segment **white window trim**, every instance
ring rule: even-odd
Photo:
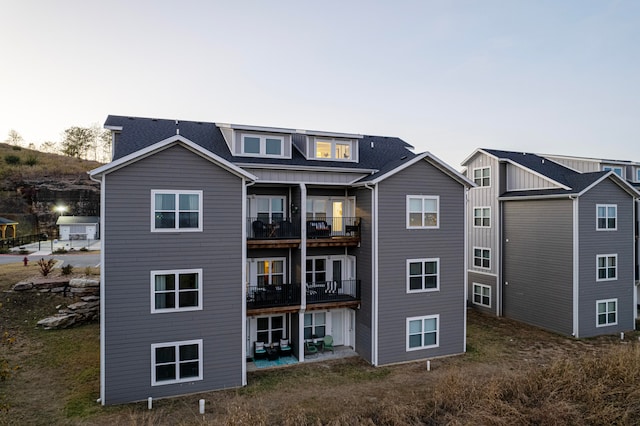
[[[285,154],[285,138],[282,136],[263,134],[259,134],[241,133],[239,136],[240,152],[237,156],[254,157],[279,158],[288,158]],[[266,139],[275,139],[280,140],[281,144],[281,154],[278,155],[274,154],[266,154]],[[249,153],[245,152],[245,139],[246,137],[259,139],[260,147],[259,153]]]
[[[491,167],[487,166],[485,167],[478,167],[473,169],[471,179],[474,183],[476,183],[478,188],[484,187],[485,188],[491,187]],[[476,170],[483,170],[488,168],[489,172],[488,178],[489,180],[489,185],[482,185],[483,177],[481,172],[480,183],[481,184],[477,184],[476,181],[475,174]]]
[[[440,326],[439,314],[431,315],[413,317],[406,317],[406,328],[405,332],[406,334],[406,352],[412,351],[421,350],[439,347],[439,343],[440,331],[439,333]],[[436,333],[436,343],[432,345],[426,345],[410,348],[410,336],[409,332],[410,328],[410,322],[413,321],[419,320],[423,321],[423,325],[425,319],[431,319],[435,317],[437,326],[435,331]]]
[[[624,170],[622,167],[618,166],[603,166],[603,171],[611,171],[623,179],[625,178],[624,175]],[[620,171],[620,174],[617,173],[617,171]]]
[[[486,247],[473,247],[472,258],[473,261],[472,264],[473,267],[485,270],[490,270],[491,268],[491,249]],[[489,259],[488,257],[489,263],[489,267],[479,266],[475,265],[475,261],[476,257],[475,254],[475,250],[488,251],[489,251]],[[481,255],[480,259],[481,261],[484,259]]]
[[[491,308],[492,299],[492,295],[491,286],[474,282],[473,284],[472,293],[472,303],[481,306]],[[482,289],[488,289],[489,291],[489,304],[486,304],[482,303],[483,294],[480,291],[480,302],[476,302],[475,299],[476,292],[475,291],[476,287],[478,287]]]
[[[473,208],[473,215],[472,220],[473,218],[473,227],[476,228],[484,228],[488,229],[491,228],[492,217],[491,207],[489,206],[478,206]],[[485,226],[483,225],[477,226],[475,223],[476,215],[475,217],[475,212],[476,210],[480,210],[482,214],[483,209],[488,209],[489,213],[488,220],[489,218],[489,226]],[[485,216],[481,215],[481,219],[485,219]]]
[[[303,317],[302,327],[303,331],[303,335],[304,337],[304,332],[306,328],[311,328],[312,336],[315,335],[314,332],[317,327],[325,326],[325,336],[330,334],[330,311],[313,311],[311,312],[307,312],[303,315],[310,315],[311,317],[311,325],[307,326],[304,321],[304,316]],[[324,323],[316,322],[316,316],[320,314],[324,314]],[[307,341],[313,340],[313,336],[311,339],[304,339]],[[319,339],[324,338],[322,337],[316,337]]]
[[[438,195],[406,195],[406,229],[439,229],[440,221],[440,204]],[[428,199],[436,201],[436,226],[424,226],[424,211],[422,211],[422,221],[423,225],[419,226],[410,226],[410,199],[419,199],[423,202]],[[424,206],[424,203],[421,204]]]
[[[202,232],[203,226],[203,190],[151,190],[151,232],[167,232],[171,233],[184,232]],[[156,214],[155,198],[155,194],[173,194],[176,198],[176,209],[175,228],[155,228],[155,212]],[[186,194],[191,195],[195,194],[199,196],[198,215],[198,228],[179,228],[179,194]]]
[[[356,157],[357,153],[357,143],[353,140],[345,140],[329,138],[315,138],[312,143],[312,154],[311,158],[315,160],[326,161],[356,162],[358,161]],[[331,143],[331,155],[328,157],[317,157],[317,142]],[[350,145],[351,158],[345,159],[336,157],[336,144]]]
[[[176,312],[195,311],[203,309],[202,293],[203,269],[177,269],[175,270],[158,270],[150,272],[151,309],[151,313],[169,313]],[[172,274],[176,276],[176,287],[174,291],[175,303],[175,308],[170,308],[156,309],[155,304],[155,277],[158,275],[170,275]],[[179,308],[179,274],[198,273],[198,306]]]
[[[617,208],[617,204],[597,204],[596,207],[596,230],[599,231],[617,231],[618,216],[617,213],[618,213]],[[598,209],[602,207],[606,208],[605,209],[606,213],[610,207],[615,207],[616,211],[615,220],[615,227],[613,228],[604,227],[606,228],[600,228],[598,222],[599,221],[598,210]],[[605,215],[605,221],[607,221],[608,217],[608,216]]]
[[[274,332],[282,330],[282,338],[287,340],[287,316],[283,313],[284,314],[262,315],[255,317],[255,327],[256,341],[259,341],[256,336],[260,333],[267,333],[269,337],[269,342],[261,342],[267,345],[279,345],[279,341],[272,341],[272,336]],[[268,318],[268,329],[258,329],[258,320],[262,318]],[[282,328],[276,328],[272,327],[272,318],[282,318]]]
[[[616,254],[600,254],[596,255],[596,282],[614,281],[618,280],[618,255]],[[598,262],[600,258],[604,258],[607,259],[611,257],[615,257],[615,277],[613,278],[599,278],[599,274],[598,273],[599,269]],[[604,267],[607,268],[608,270],[608,267]]]
[[[177,341],[151,344],[151,386],[157,386],[196,381],[203,380],[203,339],[195,339],[197,340]],[[161,347],[173,347],[176,351],[176,377],[179,377],[179,365],[180,361],[179,356],[179,346],[198,344],[198,350],[199,374],[197,377],[189,377],[184,379],[178,378],[174,380],[156,381],[156,370],[155,349]]]
[[[618,324],[619,310],[619,305],[618,300],[617,298],[614,298],[610,299],[596,300],[596,326],[597,328],[604,327],[613,326]],[[599,324],[598,321],[598,305],[601,303],[605,303],[605,305],[609,303],[610,302],[615,302],[616,306],[615,311],[616,314],[616,318],[615,322],[611,323],[608,322],[604,324]],[[608,310],[606,313],[609,314]]]
[[[250,271],[250,275],[249,280],[251,286],[257,287],[258,285],[257,279],[258,275],[265,275],[263,274],[258,274],[257,266],[259,262],[269,262],[271,267],[271,262],[278,261],[282,261],[283,269],[282,273],[283,279],[283,285],[289,284],[287,274],[287,257],[264,257],[262,258],[249,258],[248,261],[249,263],[254,265],[254,267],[249,266]],[[269,272],[269,277],[274,276],[273,272]]]
[[[424,258],[420,259],[406,259],[406,289],[407,293],[416,293],[433,292],[440,291],[439,285],[440,283],[440,258]],[[424,264],[426,262],[436,262],[436,288],[424,289],[424,281],[422,281],[422,288],[419,290],[414,290],[410,289],[410,267],[411,263],[420,263]],[[424,270],[422,276],[424,278]]]

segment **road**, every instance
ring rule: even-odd
[[[62,260],[64,265],[72,264],[74,267],[99,266],[100,260],[100,253],[90,253],[88,254],[74,254],[70,255],[66,254],[37,256],[38,255],[28,255],[29,262],[36,262],[42,258],[48,259],[52,258]],[[0,264],[5,264],[21,262],[23,261],[24,255],[0,255]]]

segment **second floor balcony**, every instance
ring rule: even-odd
[[[302,295],[302,286],[297,283],[285,283],[277,285],[254,286],[252,285],[247,287],[247,310],[257,310],[273,308],[298,307],[301,305]],[[333,303],[346,306],[359,303],[360,299],[360,280],[346,280],[315,282],[305,284],[304,288],[307,305],[326,303]]]
[[[302,234],[302,225],[306,228],[307,246],[311,247],[326,246],[356,246],[360,243],[361,225],[361,219],[357,217],[324,217],[308,218],[303,222],[299,216],[290,218],[278,217],[259,216],[247,218],[247,244],[249,248],[298,247],[301,242]]]

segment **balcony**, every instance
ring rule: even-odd
[[[271,220],[267,217],[247,217],[247,248],[279,248],[298,247],[301,242],[301,221],[299,216],[286,219]],[[357,217],[330,217],[326,218],[306,219],[307,247],[344,246],[357,246],[360,242],[361,219]]]
[[[301,302],[301,284],[289,284],[258,286],[247,286],[247,310],[251,310],[254,315],[258,311],[262,312],[275,311],[280,312],[289,310],[294,311],[300,308]],[[306,284],[306,295],[307,305],[324,304],[328,306],[356,306],[360,301],[360,280],[342,280],[338,281],[315,282]]]

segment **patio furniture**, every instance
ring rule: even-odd
[[[292,349],[290,345],[289,344],[289,340],[287,339],[280,339],[279,350],[281,356],[290,356],[292,351]]]
[[[267,232],[267,227],[264,222],[260,220],[257,220],[253,221],[252,226],[253,233],[254,238],[263,238],[266,236]]]
[[[266,347],[265,350],[267,355],[267,359],[271,361],[274,361],[278,359],[279,357],[278,348],[276,347]]]
[[[326,221],[322,220],[308,220],[307,223],[307,238],[329,237],[331,233],[331,227]]]
[[[310,355],[316,355],[318,351],[317,347],[312,342],[306,341],[305,340],[304,347],[304,352],[305,356]]]
[[[333,353],[334,352],[333,343],[333,339],[331,335],[326,335],[324,338],[324,342],[323,351],[324,353],[324,350],[329,350]]]
[[[265,343],[256,341],[255,343],[254,341],[254,359],[265,359],[267,356],[267,352],[265,348],[264,344]]]

